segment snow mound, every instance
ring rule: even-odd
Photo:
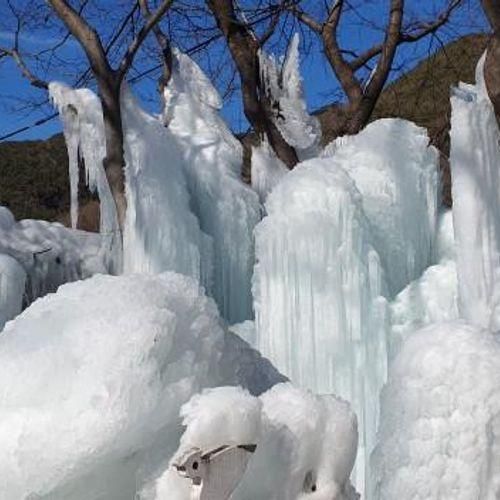
[[[357,444],[356,418],[346,402],[331,396],[317,396],[300,390],[289,384],[279,384],[257,399],[241,389],[224,387],[207,390],[195,396],[182,408],[183,422],[186,428],[178,449],[165,472],[153,483],[144,489],[140,497],[144,500],[190,500],[190,481],[180,476],[172,465],[193,448],[207,452],[224,445],[257,444],[256,452],[252,455],[239,485],[231,498],[235,500],[299,500],[309,498],[319,500],[354,500],[358,497],[348,479],[355,460]]]
[[[242,147],[218,114],[221,106],[221,100],[216,90],[195,62],[185,55],[175,50],[172,77],[164,92],[164,106],[163,119],[172,138],[178,143],[182,158],[179,163],[184,167],[190,199],[190,208],[197,217],[202,231],[210,236],[209,247],[204,253],[211,253],[210,260],[212,275],[210,282],[206,283],[207,292],[214,297],[219,306],[221,313],[230,323],[239,322],[252,317],[251,277],[253,268],[254,254],[253,230],[260,218],[260,208],[258,196],[240,180],[242,161]]]
[[[66,228],[62,224],[33,220],[22,220],[16,223],[10,211],[0,206],[0,254],[9,255],[18,262],[26,274],[25,300],[28,305],[37,298],[54,291],[62,284],[80,279],[86,278],[94,274],[107,272],[107,258],[103,249],[100,235]],[[21,274],[16,273],[17,277],[22,280]],[[21,287],[20,280],[16,286]]]
[[[256,262],[254,277],[256,348],[296,385],[321,393],[335,393],[349,401],[358,416],[361,431],[357,485],[362,488],[365,450],[369,453],[374,444],[378,415],[378,393],[386,378],[387,346],[386,301],[382,296],[386,289],[378,256],[371,246],[372,237],[369,224],[363,212],[361,196],[351,178],[329,158],[302,162],[284,178],[269,195],[266,205],[268,215],[256,228]]]
[[[382,500],[409,498],[416,500],[463,500],[500,498],[500,341],[498,336],[461,322],[453,322],[431,326],[410,336],[392,365],[388,383],[383,392],[380,439],[373,457],[374,498]]]
[[[346,170],[354,181],[362,196],[363,209],[373,229],[373,243],[379,254],[385,270],[391,296],[395,295],[407,284],[418,277],[432,261],[437,226],[439,189],[438,158],[437,150],[430,145],[426,130],[417,126],[411,122],[399,119],[382,119],[371,123],[357,135],[343,138],[325,149],[324,155]]]
[[[6,322],[12,319],[20,313],[22,309],[25,290],[26,274],[22,266],[13,258],[7,255],[0,254],[0,333]]]
[[[222,349],[223,333],[215,303],[202,295],[199,286],[192,279],[171,273],[156,276],[99,276],[60,287],[58,291],[35,302],[13,321],[9,322],[0,336],[0,443],[0,466],[3,478],[0,484],[0,498],[19,499],[31,496],[42,499],[89,500],[101,498],[120,500],[133,497],[146,479],[168,460],[177,447],[180,434],[179,408],[195,393],[204,387],[219,382],[216,365]]]
[[[450,137],[451,141],[450,161],[452,178],[453,213],[457,250],[457,268],[459,284],[459,305],[460,315],[471,323],[496,330],[500,328],[500,289],[498,285],[500,278],[500,219],[498,215],[500,211],[500,151],[499,147],[500,133],[493,108],[485,88],[483,72],[484,55],[476,70],[476,85],[461,84],[451,97],[452,112]]]

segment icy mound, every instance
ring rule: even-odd
[[[26,279],[26,274],[23,268],[15,259],[7,255],[0,254],[0,333],[6,322],[18,315],[22,310]]]
[[[452,500],[491,499],[500,498],[500,342],[497,336],[459,322],[431,326],[412,335],[406,342],[391,367],[389,381],[383,392],[380,439],[373,458],[374,498],[382,500],[412,499],[417,500]]]
[[[349,401],[358,416],[361,433],[357,487],[363,484],[364,448],[370,451],[374,443],[378,414],[378,393],[385,381],[387,356],[386,302],[382,295],[385,289],[379,257],[371,246],[372,236],[362,208],[359,191],[346,173],[329,159],[317,159],[300,164],[283,179],[271,193],[266,204],[268,215],[256,228],[257,261],[254,277],[256,324],[256,348],[295,384],[319,392],[335,393]]]
[[[125,149],[127,192],[127,213],[124,234],[124,273],[142,272],[157,273],[164,271],[174,271],[197,278],[205,285],[210,284],[210,243],[206,235],[201,232],[195,216],[191,213],[189,205],[189,195],[182,169],[182,159],[175,140],[171,133],[154,117],[146,113],[138,106],[130,92],[123,90],[122,95],[122,110],[125,138]]]
[[[208,78],[188,56],[176,51],[174,70],[170,81],[164,92],[165,106],[163,117],[171,137],[179,144],[188,185],[191,209],[198,218],[202,231],[211,236],[213,248],[213,281],[208,283],[207,290],[216,300],[223,316],[232,324],[252,317],[251,279],[254,257],[253,229],[260,219],[259,201],[255,193],[240,180],[242,160],[242,147],[218,114],[223,102]]]
[[[407,284],[418,277],[432,261],[434,240],[436,229],[439,191],[438,154],[435,148],[428,145],[429,139],[425,130],[408,121],[397,119],[382,119],[370,124],[356,136],[341,138],[338,143],[327,146],[324,155],[332,157],[332,161],[344,168],[355,182],[362,195],[362,202],[365,213],[373,229],[374,244],[385,268],[391,296],[396,294]]]
[[[186,431],[170,464],[179,463],[193,449],[200,449],[205,453],[224,445],[257,444],[256,452],[249,457],[248,465],[241,473],[241,482],[231,498],[235,500],[297,500],[306,498],[328,500],[354,500],[358,498],[349,481],[349,476],[355,460],[357,441],[356,418],[347,403],[332,396],[317,396],[300,390],[288,384],[279,384],[258,399],[239,389],[223,387],[205,391],[200,395],[194,396],[182,409]],[[143,491],[140,499],[155,500],[190,500],[190,480],[183,477],[171,466],[152,484]]]
[[[412,282],[402,291],[398,295],[391,304],[391,321],[392,325],[391,342],[391,352],[395,353],[406,336],[411,333],[427,325],[456,319],[459,318],[457,300],[458,290],[452,218],[452,212],[448,211],[441,215],[436,245],[438,264],[428,267],[418,279]]]
[[[488,97],[484,84],[483,69],[484,55],[476,70],[476,86],[462,85],[454,93],[451,99],[452,110],[451,121],[451,146],[450,159],[452,178],[453,212],[457,250],[457,269],[459,280],[459,307],[461,316],[474,324],[495,329],[500,328],[500,244],[500,161],[499,148],[500,134],[492,105]]]
[[[0,426],[0,468],[2,472],[0,499],[21,499],[32,495],[37,498],[75,500],[121,500],[133,497],[149,475],[168,460],[177,447],[180,434],[179,409],[193,394],[205,386],[217,383],[216,363],[222,347],[223,333],[215,304],[201,295],[198,285],[189,278],[169,273],[158,276],[96,276],[87,280],[62,286],[57,293],[38,300],[13,321],[9,322],[0,336]]]
[[[12,215],[6,208],[0,207],[2,215],[0,219],[0,254],[10,255],[21,265],[27,275],[25,300],[28,304],[37,298],[54,291],[62,284],[91,276],[96,273],[102,273],[107,271],[107,259],[101,245],[101,238],[97,234],[68,229],[60,224],[33,220],[23,220],[16,223]]]

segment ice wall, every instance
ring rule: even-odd
[[[335,393],[350,401],[357,415],[361,431],[360,436],[356,485],[362,487],[364,470],[364,451],[373,448],[378,416],[378,393],[386,378],[387,338],[385,287],[383,273],[378,255],[371,246],[372,234],[363,210],[361,196],[354,183],[338,163],[328,158],[308,161],[300,164],[282,179],[269,196],[266,205],[268,215],[256,228],[257,261],[254,277],[257,349],[294,383],[317,392]]]
[[[199,279],[203,285],[209,286],[211,279],[211,243],[206,235],[201,232],[197,219],[190,210],[190,199],[182,167],[182,157],[175,140],[169,130],[164,128],[160,121],[142,110],[128,90],[124,89],[122,93],[122,118],[124,127],[125,143],[127,212],[124,232],[124,272],[158,273],[169,269]]]
[[[460,321],[433,325],[410,336],[391,366],[388,384],[383,390],[380,439],[373,457],[373,498],[379,500],[413,499],[418,500],[492,500],[500,497],[500,364],[500,342],[498,336]]]
[[[485,89],[483,71],[484,55],[476,70],[476,85],[461,84],[453,93],[451,100],[452,109],[451,120],[451,146],[450,159],[452,179],[453,214],[457,247],[457,268],[459,284],[459,303],[460,315],[471,323],[497,330],[500,326],[500,290],[498,286],[500,275],[500,146],[500,134],[493,108]]]
[[[373,122],[355,136],[343,137],[326,147],[323,156],[334,158],[351,176],[362,196],[363,209],[372,227],[373,244],[379,254],[386,273],[390,295],[394,296],[411,281],[419,277],[430,264],[434,263],[434,241],[437,227],[439,194],[438,151],[430,145],[426,130],[408,121],[399,119],[383,119]]]
[[[257,195],[240,180],[242,161],[242,146],[219,116],[222,100],[210,81],[193,60],[176,50],[172,77],[164,92],[165,104],[163,119],[168,128],[166,133],[178,144],[181,155],[179,163],[183,165],[187,180],[191,209],[198,219],[202,231],[211,237],[213,277],[207,288],[218,304],[222,314],[230,323],[239,322],[252,317],[251,277],[254,259],[253,229],[260,219],[260,208]]]

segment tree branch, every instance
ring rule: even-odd
[[[0,47],[0,58],[3,57],[10,56],[15,62],[19,68],[23,76],[29,80],[30,84],[34,87],[42,89],[48,89],[48,83],[34,75],[27,66],[16,48],[12,49],[8,49]]]

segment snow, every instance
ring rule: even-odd
[[[347,403],[332,396],[317,396],[300,390],[289,384],[279,384],[257,399],[241,389],[224,387],[206,390],[200,395],[194,396],[182,409],[183,423],[186,429],[180,441],[180,445],[169,464],[175,463],[190,450],[199,449],[206,452],[224,445],[257,444],[256,452],[251,458],[240,484],[231,498],[235,500],[298,500],[304,498],[331,500],[353,500],[357,498],[349,480],[355,457],[357,444],[356,418]],[[190,496],[189,480],[182,478],[170,465],[158,479],[144,489],[140,498],[146,500],[189,500]]]
[[[253,229],[261,217],[258,196],[240,180],[242,161],[242,146],[219,116],[222,100],[210,81],[192,59],[175,50],[173,75],[164,92],[165,107],[163,113],[163,120],[168,126],[168,132],[178,144],[182,155],[180,163],[184,167],[190,198],[190,208],[197,217],[202,231],[210,236],[213,276],[212,282],[207,284],[207,291],[216,301],[223,316],[231,323],[243,321],[252,317],[251,275],[253,270],[254,252]]]
[[[356,485],[362,488],[364,468],[364,449],[370,451],[374,444],[378,415],[378,393],[386,379],[387,347],[387,322],[384,277],[378,256],[371,245],[372,237],[369,224],[363,212],[361,196],[354,183],[343,169],[330,158],[302,162],[283,179],[269,195],[266,205],[268,216],[256,227],[256,249],[257,261],[254,277],[256,348],[296,385],[319,393],[332,392],[348,400],[357,414],[361,432],[360,437]]]
[[[0,336],[0,431],[2,480],[0,484],[0,498],[17,499],[29,497],[72,500],[117,499],[132,498],[148,477],[168,460],[177,447],[181,432],[178,414],[181,405],[205,386],[218,383],[217,362],[222,349],[224,333],[214,301],[204,297],[197,283],[189,278],[170,273],[160,275],[100,276],[61,286],[57,292],[38,300],[14,320],[8,323]]]
[[[0,254],[0,333],[6,322],[18,315],[22,310],[26,279],[26,274],[22,266],[13,258],[7,255]]]
[[[500,290],[498,286],[500,275],[500,220],[498,216],[500,208],[499,146],[500,134],[492,105],[485,90],[483,73],[484,55],[476,70],[476,85],[461,85],[451,98],[452,111],[451,118],[451,146],[450,159],[452,179],[453,214],[457,247],[457,269],[459,284],[459,305],[460,315],[471,323],[497,330],[500,326]]]
[[[0,253],[13,258],[24,271],[26,275],[25,300],[27,304],[44,295],[57,289],[60,284],[88,277],[96,273],[106,272],[108,260],[103,249],[100,235],[66,228],[60,224],[34,220],[23,220],[16,222],[10,212],[4,207],[0,207]],[[21,271],[15,271],[16,278],[24,282]],[[16,287],[25,289],[18,280]]]
[[[373,474],[374,494],[371,498],[386,500],[409,498],[416,500],[451,500],[492,499],[500,497],[500,342],[497,335],[458,321],[433,325],[410,336],[392,365],[388,383],[383,392],[380,434],[380,440],[373,457]]]
[[[400,119],[382,119],[371,123],[357,135],[339,139],[337,144],[327,146],[323,154],[330,157],[345,169],[354,181],[362,196],[363,209],[372,227],[373,244],[378,252],[385,270],[390,293],[393,297],[408,283],[420,276],[426,267],[432,263],[438,215],[438,201],[440,193],[437,150],[430,145],[426,130],[408,121]]]

